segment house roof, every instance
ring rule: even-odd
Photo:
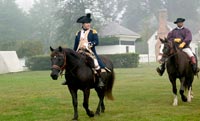
[[[167,27],[170,31],[175,28],[176,28],[176,24],[175,24],[172,22],[167,21]],[[154,42],[155,40],[156,42],[155,36],[156,36],[158,31],[156,30],[153,35],[149,38],[147,42],[150,43]]]
[[[120,24],[113,22],[112,22],[108,24],[103,27],[99,30],[99,35],[103,37],[108,36],[114,36],[121,35],[130,36],[134,36],[136,38],[140,38],[140,35],[138,33],[134,32],[127,28],[124,28],[126,27],[120,25]]]

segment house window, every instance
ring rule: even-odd
[[[135,45],[135,41],[121,41],[121,45]]]

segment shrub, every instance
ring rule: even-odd
[[[138,67],[139,61],[139,55],[134,53],[130,53],[132,54],[119,54],[107,55],[103,55],[107,57],[112,61],[115,68],[133,68]],[[26,61],[26,66],[31,70],[50,70],[51,63],[50,58],[49,56],[35,56],[28,58]]]
[[[139,61],[139,55],[134,53],[129,53],[131,54],[120,54],[106,55],[104,56],[110,57],[108,58],[112,61],[115,68],[133,68],[138,67]]]
[[[31,70],[50,70],[51,66],[50,68],[51,64],[50,57],[48,56],[35,56],[28,58],[26,61],[26,66]]]

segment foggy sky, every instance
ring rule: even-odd
[[[16,2],[19,6],[20,9],[21,7],[24,11],[28,12],[28,11],[32,6],[34,2],[34,0],[16,0]]]

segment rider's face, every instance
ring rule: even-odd
[[[90,23],[83,23],[82,25],[84,29],[90,29],[91,25]]]
[[[177,25],[180,29],[183,25],[183,22],[179,22],[178,24],[177,22]]]

